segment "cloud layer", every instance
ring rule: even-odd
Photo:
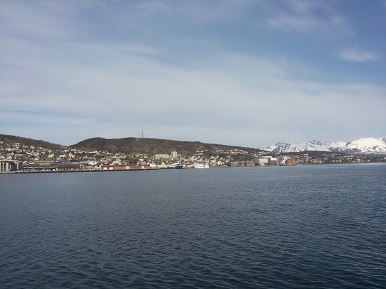
[[[377,55],[375,53],[369,52],[359,51],[352,49],[349,49],[345,50],[340,52],[342,53],[338,54],[344,59],[349,61],[360,62],[374,61],[377,59]]]
[[[0,5],[0,87],[0,132],[42,139],[68,145],[89,137],[116,137],[139,136],[143,130],[146,137],[192,140],[257,147],[264,147],[283,139],[293,142],[300,142],[310,139],[333,140],[348,140],[369,136],[380,137],[386,134],[385,125],[386,89],[379,73],[386,66],[377,47],[385,47],[377,42],[368,45],[373,51],[361,46],[364,41],[354,41],[361,36],[356,34],[353,17],[338,7],[323,4],[319,1],[283,1],[274,4],[270,1],[222,1],[209,3],[202,1],[96,1],[70,1],[64,5],[61,1],[3,1]],[[322,37],[311,37],[318,32]]]

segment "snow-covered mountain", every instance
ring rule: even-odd
[[[340,141],[334,142],[322,142],[315,140],[310,141],[298,144],[294,144],[286,142],[279,142],[272,146],[266,148],[266,150],[279,153],[291,152],[312,151],[322,151],[337,152],[355,154],[386,154],[386,137],[381,138],[361,138],[357,140],[349,142],[344,142]]]
[[[345,152],[352,153],[363,154],[361,153],[370,154],[386,154],[386,137],[382,137],[384,138],[363,138],[350,142],[344,147],[345,151]]]

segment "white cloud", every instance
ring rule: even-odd
[[[360,62],[364,62],[373,61],[377,60],[378,56],[375,53],[371,52],[361,51],[353,49],[348,49],[341,51],[338,55],[342,58],[349,61]]]
[[[288,0],[282,2],[284,9],[277,9],[273,16],[268,19],[268,22],[272,27],[289,31],[292,30],[302,32],[313,32],[333,34],[348,33],[350,32],[344,17],[325,2],[319,1],[311,1]]]
[[[303,32],[306,32],[319,26],[320,26],[320,23],[319,23],[310,17],[300,17],[285,15],[284,15],[274,18],[273,18],[268,21],[270,25],[276,28],[279,28],[287,30],[295,30]]]
[[[53,1],[2,1],[0,9],[0,19],[2,19],[2,34],[11,36],[12,37],[18,36],[26,38],[30,38],[39,39],[39,41],[65,40],[77,36],[81,35],[80,31],[79,18],[77,18],[76,6],[70,4],[70,2],[65,5],[59,5]]]
[[[103,2],[105,5],[95,5],[92,9],[104,22],[117,28],[134,28],[141,27],[142,32],[146,34],[147,32],[163,28],[177,31],[183,27],[200,27],[227,20],[236,19],[244,16],[243,12],[248,11],[249,8],[255,6],[261,1],[253,0],[241,0],[237,1],[229,0],[210,1],[200,0],[196,1],[162,0],[149,0],[145,1],[118,1],[120,5],[110,5],[109,10],[105,7],[107,2]]]
[[[143,128],[147,137],[196,140],[238,145],[261,146],[269,145],[280,139],[302,140],[303,133],[307,139],[321,133],[345,130],[351,132],[359,127],[366,129],[370,127],[372,122],[386,122],[382,112],[386,102],[381,96],[386,92],[385,88],[366,85],[331,85],[294,79],[286,70],[286,66],[257,57],[221,53],[203,56],[176,66],[157,57],[164,52],[145,47],[143,55],[141,46],[121,45],[97,45],[69,44],[63,52],[66,57],[60,58],[49,48],[42,47],[24,64],[20,58],[18,70],[6,82],[2,98],[2,129],[12,134],[21,133],[25,136],[51,137],[60,131],[53,141],[65,144],[70,144],[90,136],[123,137],[138,134]],[[26,86],[18,86],[19,79],[23,79]],[[23,127],[22,123],[29,124],[28,131]],[[34,78],[28,80],[33,71]],[[362,113],[367,118],[359,118]],[[4,91],[9,91],[9,97]]]
[[[221,5],[199,3],[190,1],[165,2],[153,1],[125,2],[121,12],[116,14],[118,6],[110,10],[106,1],[81,1],[90,19],[79,19],[80,9],[74,0],[64,12],[58,2],[42,2],[38,8],[29,3],[20,13],[13,1],[9,14],[18,12],[13,20],[0,11],[0,17],[6,25],[1,27],[0,58],[1,80],[0,132],[44,139],[70,145],[87,137],[122,137],[139,135],[143,128],[146,137],[195,140],[228,144],[256,146],[268,146],[280,139],[300,142],[323,135],[333,140],[373,129],[382,130],[386,121],[383,111],[386,104],[384,87],[361,84],[333,84],[299,79],[298,74],[311,70],[298,62],[292,63],[284,56],[278,60],[269,53],[264,55],[236,53],[226,47],[214,45],[207,50],[181,49],[162,44],[171,40],[168,33],[173,34],[174,25],[188,25],[195,35],[185,35],[180,31],[170,37],[183,41],[184,37],[204,42],[211,41],[196,28],[225,19],[228,24],[256,4],[273,13],[270,22],[273,27],[307,32],[320,31],[345,30],[345,20],[321,1],[284,1],[292,9],[284,10],[268,2],[242,1],[220,1]],[[179,18],[187,21],[175,22],[162,31],[162,42],[144,40],[131,36],[138,30],[141,35],[148,27],[159,33],[155,24],[165,25],[160,19]],[[110,33],[111,24],[118,30],[119,38],[101,33],[91,41],[80,37],[83,30],[103,28]],[[354,56],[346,51],[340,56],[370,60],[371,56],[364,54]],[[11,33],[4,33],[5,27],[13,27]],[[318,17],[316,12],[323,12],[326,17]],[[153,20],[142,25],[145,18]],[[131,25],[137,29],[124,29]]]

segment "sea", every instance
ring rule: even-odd
[[[347,164],[282,167],[274,166],[270,167],[106,172],[11,174],[0,175],[0,288],[386,288],[386,163],[380,164]]]

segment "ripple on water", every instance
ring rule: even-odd
[[[258,168],[199,171],[195,170],[151,172],[118,172],[111,174],[72,174],[22,175],[6,176],[4,185],[10,188],[6,193],[0,192],[0,281],[4,288],[256,288],[386,288],[386,246],[384,241],[386,237],[386,166],[314,166],[289,168]],[[20,185],[13,192],[11,184],[15,181]]]

